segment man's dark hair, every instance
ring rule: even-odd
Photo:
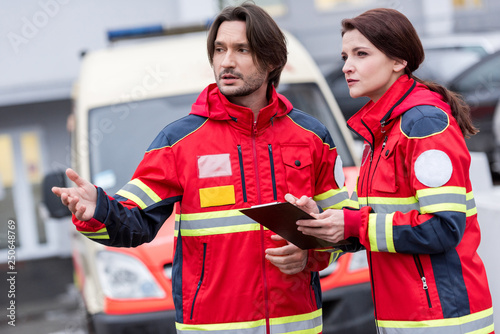
[[[246,35],[252,54],[255,64],[262,70],[266,70],[270,67],[274,69],[269,73],[269,79],[268,84],[278,88],[281,73],[287,61],[287,55],[286,38],[276,23],[266,11],[251,2],[246,2],[241,5],[236,7],[231,6],[224,8],[221,12],[215,19],[208,33],[207,44],[208,58],[212,66],[215,47],[214,43],[216,39],[219,27],[224,21],[242,21],[246,23]]]

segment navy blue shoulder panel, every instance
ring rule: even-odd
[[[434,106],[428,105],[419,105],[421,106],[416,106],[406,111],[401,118],[401,129],[407,137],[416,138],[421,138],[430,136],[441,132],[447,128],[449,124],[449,119],[447,114],[442,110]]]
[[[335,147],[333,140],[328,130],[319,120],[308,114],[300,110],[293,108],[287,115],[297,124],[303,128],[312,132],[322,139],[324,143],[328,144],[331,148]]]
[[[190,114],[167,125],[157,136],[153,141],[147,151],[150,151],[156,149],[173,145],[180,140],[197,129],[206,122],[207,118],[208,117],[204,117]]]

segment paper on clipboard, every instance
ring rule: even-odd
[[[303,233],[297,229],[296,221],[303,219],[315,219],[304,211],[292,204],[287,202],[276,202],[239,210],[244,214],[251,218],[275,233],[302,249],[312,249],[334,247],[350,243],[347,241],[342,241],[338,243],[332,243]]]

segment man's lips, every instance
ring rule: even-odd
[[[221,76],[223,80],[224,79],[238,79],[238,77],[230,74],[226,74]]]
[[[231,85],[235,83],[239,78],[238,76],[231,74],[229,74],[225,73],[227,74],[223,74],[220,76],[220,80],[226,85]]]

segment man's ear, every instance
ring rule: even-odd
[[[404,71],[407,65],[407,61],[405,60],[397,59],[393,61],[395,62],[394,63],[393,70],[396,72]]]

